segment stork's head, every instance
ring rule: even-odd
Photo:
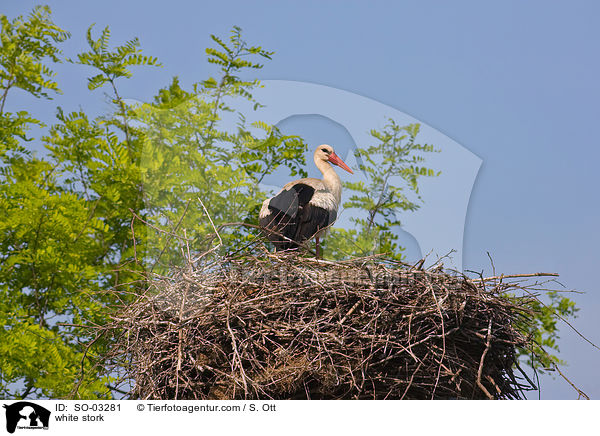
[[[331,146],[326,144],[322,144],[317,147],[314,154],[314,158],[315,162],[318,160],[326,161],[338,166],[352,174],[353,172],[336,154]]]

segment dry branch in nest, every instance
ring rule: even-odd
[[[517,349],[526,347],[531,339],[523,336],[518,326],[532,322],[529,297],[507,298],[506,292],[520,285],[497,279],[473,279],[437,268],[426,270],[414,269],[408,265],[371,258],[339,262],[316,261],[293,254],[244,255],[234,258],[203,257],[202,264],[179,271],[173,278],[158,277],[143,296],[123,309],[108,328],[122,333],[111,353],[110,362],[128,371],[124,378],[131,382],[130,398],[159,399],[447,399],[523,398],[523,390],[534,389],[533,385],[514,372]]]

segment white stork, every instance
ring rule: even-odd
[[[316,254],[319,258],[319,238],[323,237],[328,227],[337,219],[337,212],[341,199],[341,180],[330,164],[334,164],[351,173],[353,172],[335,153],[331,146],[324,144],[317,147],[314,153],[314,163],[323,175],[323,179],[305,178],[287,183],[277,195],[263,202],[259,215],[259,224],[268,231],[267,237],[274,243],[276,250],[283,250],[298,247],[301,243],[314,237],[316,238]]]

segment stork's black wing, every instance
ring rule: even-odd
[[[314,188],[306,184],[298,183],[293,185],[288,189],[283,190],[271,199],[268,206],[270,213],[259,220],[259,225],[267,230],[267,236],[274,244],[277,249],[284,249],[295,248],[304,239],[297,239],[298,230],[305,216],[305,209],[315,192]]]
[[[334,210],[329,210],[315,205],[311,203],[307,203],[303,209],[299,225],[297,227],[296,233],[294,240],[301,242],[314,237],[316,233],[332,224],[337,219],[337,212]]]

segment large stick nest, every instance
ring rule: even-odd
[[[124,332],[111,357],[128,361],[126,378],[133,382],[130,397],[149,399],[448,399],[523,398],[523,390],[534,388],[514,373],[518,348],[527,347],[529,341],[517,326],[532,322],[526,297],[506,297],[513,285],[505,280],[473,279],[437,268],[421,270],[396,262],[385,262],[376,258],[339,262],[324,262],[289,254],[266,254],[222,260],[179,271],[175,277],[156,279],[146,293],[118,314],[112,327]]]

